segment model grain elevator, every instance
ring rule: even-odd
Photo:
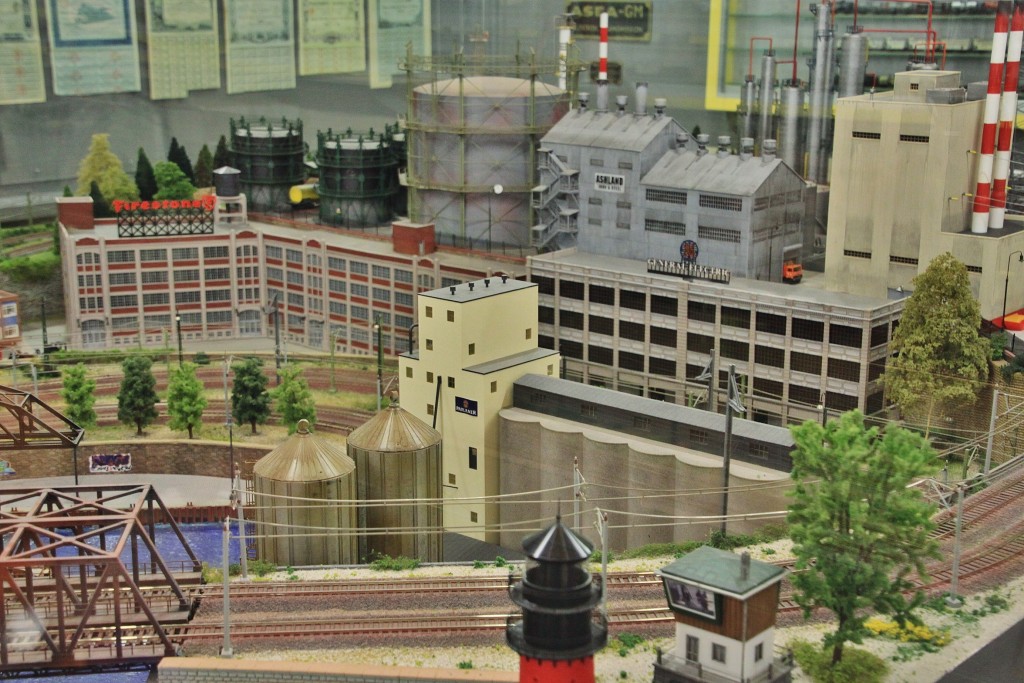
[[[478,65],[434,58],[416,58],[407,64],[410,85],[407,122],[409,217],[414,222],[435,224],[439,242],[452,242],[461,247],[489,248],[493,245],[528,246],[531,221],[531,191],[535,185],[536,149],[541,138],[568,110],[567,91],[539,79],[542,73],[555,72],[557,64],[517,63]],[[426,73],[433,80],[413,87],[414,76]]]
[[[358,524],[366,533],[360,537],[360,557],[368,560],[379,555],[412,557],[433,562],[442,560],[442,538],[441,473],[442,463],[441,434],[393,402],[389,406],[349,435],[347,445],[349,457],[355,463],[358,476],[358,498],[363,504],[360,509]],[[385,528],[388,532],[374,533]]]
[[[257,528],[257,552],[260,559],[279,565],[295,566],[351,564],[358,562],[356,528],[356,466],[340,445],[310,433],[308,420],[300,420],[295,434],[256,463],[253,474]]]

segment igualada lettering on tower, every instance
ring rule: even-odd
[[[731,279],[731,273],[728,269],[702,265],[686,262],[655,259],[647,259],[647,272],[671,275],[680,277],[701,279],[728,284]]]

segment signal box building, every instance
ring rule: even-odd
[[[421,293],[418,297],[418,348],[399,359],[402,404],[406,411],[440,431],[443,440],[442,483],[445,500],[499,495],[500,491],[499,452],[499,410],[512,404],[513,383],[524,374],[556,375],[560,359],[555,351],[538,346],[537,285],[503,276],[496,276]],[[500,507],[494,499],[482,499],[444,506],[445,529],[491,543],[499,542]]]
[[[769,683],[788,683],[791,679],[791,664],[773,656],[775,622],[781,583],[787,570],[771,564],[751,560],[748,554],[739,555],[704,545],[660,570],[667,601],[676,621],[675,647],[655,663],[653,683],[694,683],[711,680],[741,683],[754,680]]]

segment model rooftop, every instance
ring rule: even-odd
[[[497,295],[537,286],[533,283],[512,278],[506,275],[498,275],[461,284],[448,286],[421,293],[418,296],[458,303],[468,303]]]

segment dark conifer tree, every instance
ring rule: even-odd
[[[157,191],[157,185],[152,164],[145,153],[144,149],[140,147],[138,151],[138,157],[135,174],[135,183],[139,190],[140,199],[147,201],[152,200],[154,195]]]
[[[227,145],[226,139],[225,135],[221,135],[214,152],[213,168],[218,169],[227,166],[232,166],[232,157]]]
[[[97,181],[92,181],[90,185],[90,190],[89,194],[92,198],[94,202],[93,209],[93,213],[94,217],[99,218],[112,217],[113,213],[107,201],[100,190]]]
[[[194,186],[195,180],[193,168],[189,157],[185,148],[178,143],[176,138],[172,137],[167,160],[176,164],[182,171]]]
[[[213,186],[213,179],[212,172],[214,168],[213,163],[213,157],[207,145],[204,144],[198,155],[195,169],[195,186],[202,188]]]

